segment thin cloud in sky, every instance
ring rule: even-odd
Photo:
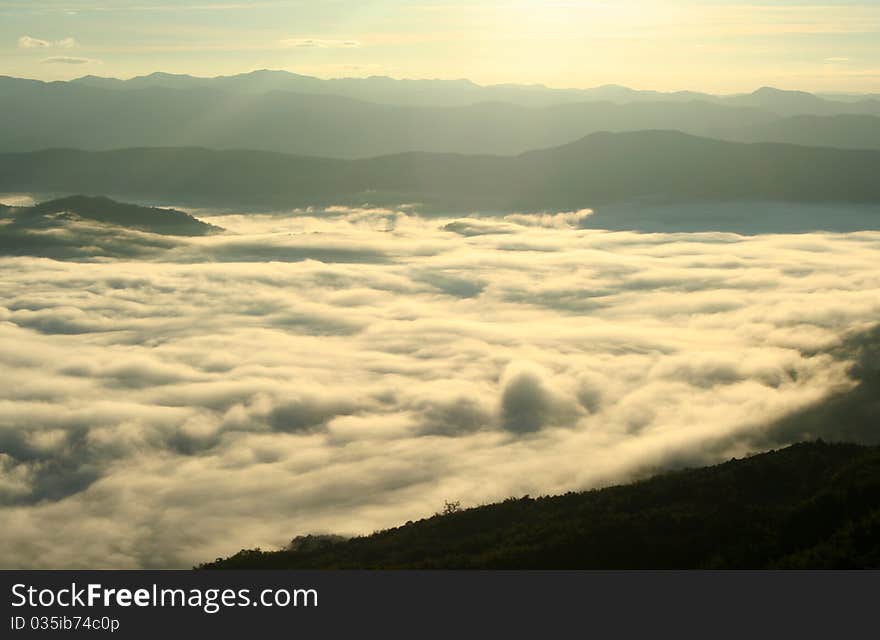
[[[25,49],[63,48],[68,49],[77,47],[78,43],[75,38],[71,37],[64,38],[54,42],[33,37],[25,34],[18,39],[18,47]]]
[[[361,46],[360,41],[349,39],[345,40],[333,39],[307,38],[289,38],[280,41],[281,46],[287,48],[355,48]]]
[[[25,35],[18,39],[18,47],[27,49],[32,48],[48,48],[52,46],[51,43],[45,40],[35,38]]]
[[[43,59],[41,62],[44,64],[59,64],[76,65],[100,63],[100,61],[88,58],[64,56],[56,56]]]

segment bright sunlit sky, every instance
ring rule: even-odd
[[[720,0],[409,0],[115,0],[0,0],[0,74],[54,80],[92,74],[124,78],[159,71],[214,76],[271,68],[324,77],[383,75],[412,78],[467,78],[482,84],[507,82],[544,84],[559,87],[586,87],[613,83],[648,89],[690,89],[723,92],[747,91],[764,85],[820,91],[880,92],[880,0],[840,3],[829,0],[788,0],[731,2]]]

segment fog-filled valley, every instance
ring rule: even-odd
[[[448,499],[470,506],[526,494],[543,495],[610,484],[672,468],[705,464],[814,437],[877,442],[869,381],[876,379],[876,317],[880,308],[877,231],[754,234],[607,231],[582,227],[592,211],[494,216],[421,216],[410,208],[333,208],[266,215],[196,213],[216,229],[207,235],[166,235],[126,227],[126,210],[101,223],[75,214],[21,231],[65,238],[63,251],[3,252],[0,369],[10,381],[0,392],[2,564],[8,567],[184,567],[254,545],[277,549],[297,533],[359,534],[432,514]],[[109,250],[94,225],[115,236]]]

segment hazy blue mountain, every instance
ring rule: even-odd
[[[695,135],[742,141],[787,141],[819,146],[861,147],[880,148],[877,120],[849,115],[850,120],[816,119],[799,128],[780,116],[761,99],[741,101],[740,106],[729,106],[730,101],[692,94],[661,94],[608,86],[591,91],[599,100],[586,99],[547,106],[524,106],[513,101],[479,102],[462,106],[445,106],[442,97],[432,106],[382,104],[309,90],[327,81],[275,72],[211,79],[155,74],[143,78],[141,82],[88,78],[68,83],[0,78],[0,92],[4,97],[4,117],[0,122],[0,151],[27,151],[58,147],[100,150],[145,146],[195,146],[219,149],[241,148],[328,157],[359,158],[410,151],[512,155],[532,149],[561,145],[598,131],[676,130]],[[823,100],[805,93],[808,111]],[[299,93],[278,89],[286,84],[303,89]],[[512,87],[513,92],[541,90]]]
[[[836,99],[829,96],[822,96],[802,91],[781,90],[771,87],[762,87],[751,93],[715,97],[715,101],[728,106],[756,108],[782,117],[798,115],[880,114],[880,102],[875,95],[857,95],[849,96],[845,99]]]
[[[360,160],[341,160],[252,151],[216,151],[194,148],[143,148],[104,152],[57,150],[18,154],[0,154],[0,192],[101,193],[140,200],[157,200],[200,205],[266,208],[335,204],[376,204],[423,203],[425,210],[442,212],[571,210],[613,203],[784,201],[810,203],[880,203],[880,151],[844,150],[776,144],[743,144],[706,139],[668,131],[646,131],[630,133],[598,133],[567,145],[511,156],[405,153]]]
[[[869,115],[838,115],[828,116],[800,115],[759,123],[755,123],[722,136],[745,141],[763,141],[818,146],[858,149],[880,149],[880,117]]]
[[[840,102],[827,99],[802,91],[786,91],[768,87],[763,87],[750,94],[726,97],[725,102],[739,106],[745,106],[764,109],[781,115],[800,114],[827,115],[837,113],[848,113],[852,109],[863,107],[869,112],[876,110],[870,100],[866,106],[856,102]]]
[[[100,150],[141,146],[202,146],[210,148],[238,148],[335,157],[364,157],[408,151],[514,154],[531,149],[563,144],[597,131],[622,131],[646,129],[675,129],[705,136],[769,123],[775,116],[755,109],[727,107],[706,102],[637,102],[619,105],[608,102],[583,102],[536,108],[501,102],[486,102],[460,107],[429,107],[382,105],[343,97],[274,91],[263,94],[238,93],[210,88],[181,89],[158,87],[117,91],[66,83],[37,83],[12,79],[0,80],[6,118],[0,122],[0,151],[23,151],[62,147]]]
[[[880,93],[872,93],[868,94],[856,93],[830,92],[824,92],[815,94],[821,97],[830,100],[849,102],[859,102],[869,100],[880,101]]]
[[[322,79],[278,70],[260,70],[237,75],[206,78],[159,72],[126,80],[89,76],[71,81],[71,84],[95,86],[107,89],[126,90],[161,87],[179,89],[214,89],[243,93],[264,93],[276,90],[311,94],[334,95],[387,104],[433,106],[461,106],[482,102],[506,102],[523,106],[545,106],[575,102],[608,101],[617,103],[715,101],[733,106],[746,106],[769,110],[780,115],[851,113],[880,113],[880,103],[875,96],[845,96],[838,99],[831,96],[820,96],[798,91],[786,91],[765,86],[750,94],[720,96],[690,91],[664,92],[637,90],[617,85],[608,85],[585,89],[559,89],[536,85],[505,84],[481,86],[467,80],[410,80],[385,77]]]
[[[260,70],[237,75],[206,78],[158,72],[125,80],[88,76],[71,81],[73,84],[120,90],[133,90],[147,88],[201,89],[210,88],[242,93],[264,93],[272,91],[286,91],[300,93],[342,96],[384,104],[433,106],[463,106],[480,102],[497,101],[526,106],[541,106],[588,101],[609,101],[622,102],[645,101],[683,101],[712,97],[707,94],[692,92],[665,93],[650,91],[639,91],[615,85],[607,85],[590,89],[559,89],[538,85],[504,84],[481,86],[468,80],[398,79],[382,76],[359,78],[322,79],[283,71]]]

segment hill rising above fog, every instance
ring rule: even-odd
[[[75,260],[103,258],[139,258],[173,247],[179,236],[202,236],[222,231],[219,227],[202,222],[184,212],[171,209],[147,207],[113,201],[108,198],[77,195],[49,201],[31,207],[16,207],[0,204],[0,255],[26,255]]]
[[[0,211],[9,214],[13,225],[18,228],[48,228],[75,219],[89,220],[136,230],[165,235],[198,236],[220,231],[218,227],[203,222],[184,212],[173,209],[148,207],[114,201],[106,197],[77,195],[47,201],[30,207],[9,207],[1,205]]]
[[[256,208],[287,208],[336,204],[381,204],[422,203],[426,211],[469,212],[573,210],[618,202],[701,202],[784,201],[806,203],[880,203],[880,151],[843,150],[778,144],[740,144],[700,138],[669,131],[646,131],[630,133],[598,133],[564,146],[507,157],[500,156],[411,153],[350,161],[250,151],[216,151],[194,148],[142,148],[103,152],[56,150],[17,154],[0,154],[0,191],[63,194],[89,192],[138,200],[169,201],[196,205]]]
[[[205,569],[563,569],[810,568],[880,568],[880,449],[855,445],[825,444],[819,441],[709,467],[664,474],[635,484],[552,497],[511,499],[495,504],[439,515],[367,536],[344,540],[329,536],[299,537],[287,551],[244,550],[231,557],[201,566]]]

